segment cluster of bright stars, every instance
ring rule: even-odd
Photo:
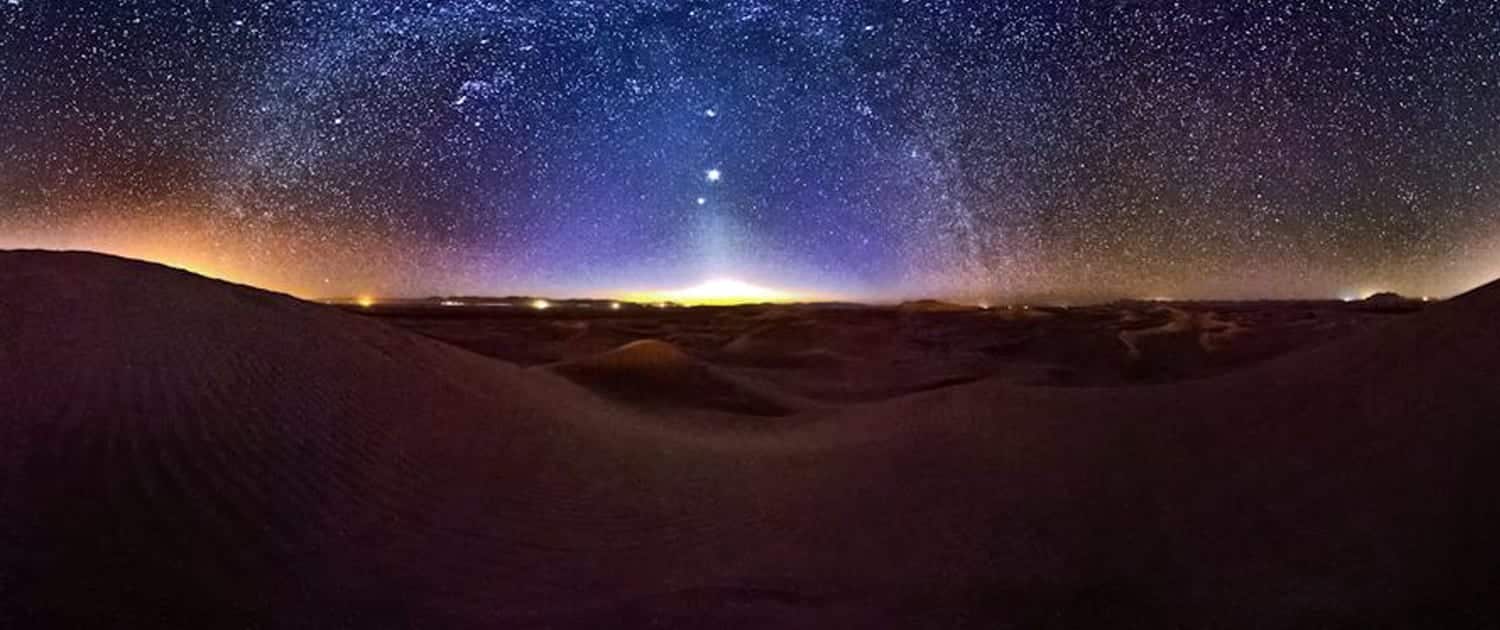
[[[713,168],[705,171],[704,178],[709,184],[717,184],[722,180],[723,174],[721,170],[717,168]],[[701,206],[706,205],[708,201],[707,197],[701,196],[696,198],[696,205]],[[713,110],[708,110],[711,117]]]

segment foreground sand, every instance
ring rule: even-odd
[[[95,255],[0,252],[0,598],[0,626],[403,627],[1243,627],[1494,626],[1500,618],[1491,594],[1500,565],[1495,419],[1500,418],[1500,287],[1493,286],[1340,340],[1212,378],[1141,387],[1025,387],[997,378],[841,405],[768,387],[658,342],[529,370],[331,308],[143,263]],[[680,413],[629,398],[666,383],[689,383],[704,396]]]

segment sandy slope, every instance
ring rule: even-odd
[[[793,399],[744,380],[691,357],[673,344],[659,340],[641,340],[625,344],[615,349],[582,359],[548,366],[548,370],[603,395],[643,409],[679,413],[691,410],[712,410],[747,416],[786,416],[804,405]]]
[[[612,397],[600,384],[674,371],[715,377],[665,346],[638,347],[581,364],[583,387],[545,370],[523,370],[336,310],[147,264],[92,254],[0,253],[0,556],[0,627],[65,624],[321,627],[600,627],[604,626],[835,627],[1295,627],[1439,624],[1480,627],[1500,620],[1484,590],[1497,580],[1496,420],[1499,416],[1500,287],[1488,287],[1406,321],[1216,379],[1164,386],[1109,389],[1031,389],[983,381],[870,404],[806,411],[772,431],[682,429]]]

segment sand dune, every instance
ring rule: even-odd
[[[754,416],[785,416],[801,406],[789,397],[777,394],[693,358],[671,343],[658,340],[642,340],[632,342],[604,353],[547,367],[550,371],[611,398],[642,408],[675,411],[690,409],[707,409]]]
[[[526,370],[334,309],[139,262],[87,254],[0,252],[0,593],[0,626],[399,627],[1247,627],[1492,626],[1500,620],[1491,592],[1500,568],[1495,418],[1500,418],[1500,286],[1487,287],[1404,320],[1214,379],[1134,388],[1027,388],[992,380],[837,408],[808,408],[764,431],[687,429],[658,421],[671,383],[718,402],[741,384],[664,342],[639,343],[544,370]],[[714,403],[720,414],[747,409]]]

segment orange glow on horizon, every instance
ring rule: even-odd
[[[733,279],[723,278],[710,280],[694,286],[681,289],[637,292],[622,295],[620,299],[642,303],[671,303],[687,305],[727,305],[761,303],[783,303],[811,300],[812,296],[759,286]]]

